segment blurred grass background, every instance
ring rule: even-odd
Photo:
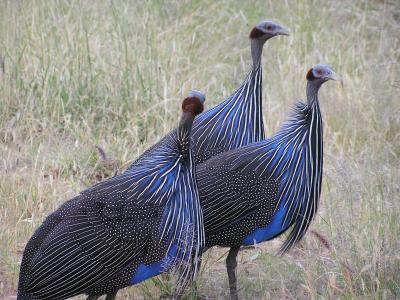
[[[178,123],[180,100],[194,87],[207,93],[207,107],[212,107],[231,93],[242,81],[250,65],[248,32],[262,19],[276,20],[291,29],[291,36],[276,38],[267,42],[263,56],[264,77],[263,92],[264,117],[268,136],[278,129],[294,101],[305,97],[305,72],[316,63],[328,63],[342,76],[344,85],[328,83],[320,91],[320,100],[324,118],[325,149],[324,180],[320,210],[312,228],[300,245],[283,258],[274,255],[280,241],[269,242],[241,252],[238,270],[241,299],[400,299],[400,5],[399,1],[302,0],[298,1],[161,1],[72,1],[52,0],[12,1],[0,0],[0,298],[12,299],[15,295],[21,254],[29,237],[47,215],[65,201],[86,187],[123,169],[142,152]],[[228,287],[224,261],[227,249],[212,249],[207,254],[198,284],[201,293],[216,299],[228,299]],[[119,292],[119,299],[155,299],[173,287],[165,275]],[[107,158],[103,159],[96,145],[105,150]]]

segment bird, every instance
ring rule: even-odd
[[[283,254],[299,241],[305,234],[317,211],[321,192],[323,157],[323,132],[322,119],[318,97],[318,91],[324,82],[337,79],[335,72],[327,65],[317,64],[306,73],[306,89],[307,101],[296,103],[289,118],[273,136],[265,140],[219,154],[196,166],[200,199],[203,210],[206,242],[204,251],[214,246],[230,247],[226,262],[230,291],[230,299],[238,300],[236,272],[236,257],[241,246],[248,246],[273,239],[291,228],[289,235],[282,245],[279,252]]]
[[[192,135],[193,139],[194,149],[195,163],[199,164],[220,153],[247,145],[264,139],[264,128],[262,114],[262,68],[261,59],[263,47],[266,41],[274,37],[281,35],[289,35],[288,29],[276,22],[269,20],[258,22],[258,24],[250,31],[252,65],[248,74],[238,89],[218,105],[198,116],[194,122]]]
[[[115,299],[118,289],[138,283],[166,271],[170,271],[177,276],[177,282],[184,288],[197,274],[195,259],[200,258],[204,242],[203,220],[195,175],[195,165],[193,159],[191,140],[191,133],[194,117],[203,111],[204,95],[198,91],[191,91],[182,103],[182,114],[179,125],[174,135],[169,135],[156,144],[136,161],[130,169],[95,185],[65,203],[58,209],[47,217],[28,242],[24,251],[20,273],[17,300],[38,299],[64,299],[80,294],[87,294],[90,300],[98,299],[102,295],[107,294],[106,300]]]

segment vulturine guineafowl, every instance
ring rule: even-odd
[[[201,255],[204,242],[204,232],[202,215],[195,176],[195,169],[190,142],[192,124],[195,116],[203,111],[204,95],[194,90],[182,103],[182,116],[178,129],[155,145],[135,162],[129,170],[87,189],[52,213],[36,231],[26,246],[22,260],[18,290],[18,300],[34,299],[63,299],[84,293],[89,295],[89,299],[96,299],[107,293],[107,300],[114,299],[118,289],[140,282],[168,270],[172,270],[178,277],[177,283],[183,288],[196,274],[197,260]]]
[[[318,98],[318,90],[326,80],[336,79],[335,73],[326,65],[317,65],[307,72],[307,103],[297,103],[289,119],[276,134],[269,139],[226,152],[213,157],[198,166],[197,175],[201,203],[203,208],[206,237],[206,248],[218,245],[231,248],[226,261],[230,287],[231,299],[237,299],[236,257],[241,245],[250,245],[273,239],[292,227],[291,232],[281,248],[282,254],[303,237],[317,211],[321,189],[323,157],[323,134],[322,121]]]
[[[194,123],[192,136],[193,136],[195,160],[196,164],[203,162],[217,154],[255,142],[259,141],[264,139],[264,130],[262,114],[262,71],[261,58],[263,47],[266,41],[271,38],[280,35],[288,35],[289,33],[287,29],[275,22],[271,21],[263,21],[253,28],[250,34],[251,44],[252,66],[247,76],[239,88],[230,96],[218,105],[197,117]]]

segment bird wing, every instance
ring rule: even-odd
[[[223,161],[223,155],[219,155],[203,164],[198,167],[197,174],[200,198],[203,207],[204,219],[204,224],[207,235],[220,231],[245,218],[257,210],[269,200],[272,209],[275,209],[275,198],[277,190],[277,184],[274,180],[259,176],[256,172],[239,167],[235,168]]]

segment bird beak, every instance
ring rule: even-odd
[[[338,77],[336,73],[332,72],[328,77],[329,80],[333,80],[337,81],[342,80]]]
[[[277,31],[277,35],[286,35],[286,36],[290,34],[289,30],[284,27],[282,27]]]

